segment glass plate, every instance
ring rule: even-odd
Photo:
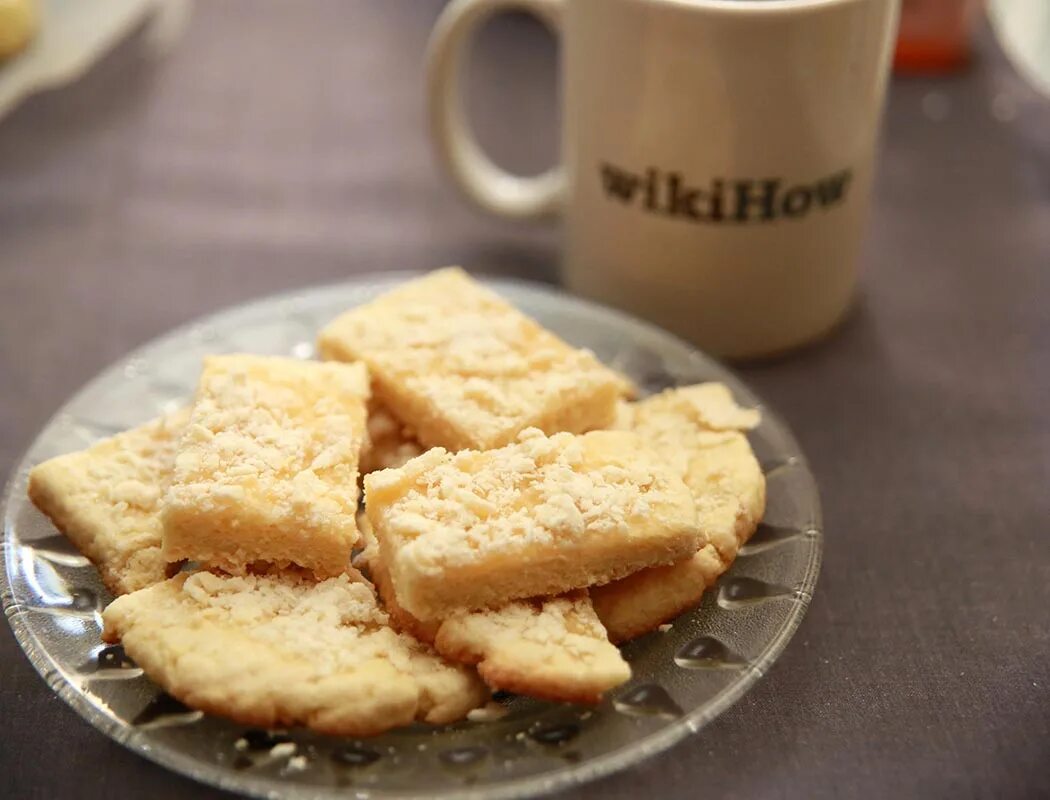
[[[100,644],[100,611],[110,599],[94,570],[25,498],[28,468],[47,458],[76,449],[177,407],[190,397],[204,354],[239,351],[311,357],[316,331],[343,310],[367,301],[408,275],[389,275],[263,299],[192,323],[146,345],[98,376],[69,401],[40,433],[5,489],[3,607],[21,647],[52,689],[94,726],[133,751],[200,781],[249,794],[299,798],[440,796],[517,797],[566,787],[624,768],[670,746],[723,712],[763,675],[791,638],[808,605],[819,570],[822,542],[820,506],[814,479],[791,433],[769,408],[762,406],[763,422],[749,437],[769,479],[766,521],[699,608],[680,616],[666,632],[655,632],[624,646],[635,677],[595,708],[553,704],[522,697],[500,697],[507,713],[496,721],[459,723],[439,728],[417,725],[367,740],[338,739],[302,731],[258,732],[188,709],[154,687],[119,648]],[[725,381],[743,405],[762,405],[749,389],[717,363],[655,327],[545,287],[520,282],[491,281],[493,289],[571,343],[592,349],[603,361],[629,374],[646,393],[707,380]]]

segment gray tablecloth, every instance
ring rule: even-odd
[[[962,78],[894,82],[861,304],[832,339],[781,361],[740,368],[742,374],[792,425],[813,463],[825,502],[828,549],[810,614],[778,665],[744,700],[702,732],[649,763],[579,791],[585,797],[1029,797],[1050,795],[1050,282],[1050,104],[1021,84],[985,35],[978,67]],[[5,475],[48,417],[83,381],[129,349],[180,322],[244,299],[369,271],[462,263],[475,268],[546,280],[556,280],[557,230],[485,219],[461,203],[433,166],[425,135],[421,82],[423,46],[440,4],[420,0],[296,3],[234,0],[199,4],[186,36],[168,59],[153,61],[129,40],[75,86],[31,99],[0,125],[0,470]],[[6,630],[0,631],[0,784],[6,797],[218,797],[125,751],[89,727],[45,687]],[[556,52],[550,37],[530,19],[511,18],[494,25],[478,48],[473,95],[483,138],[499,160],[525,172],[554,158]]]

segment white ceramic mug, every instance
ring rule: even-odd
[[[431,126],[439,154],[458,185],[478,207],[518,219],[560,213],[565,224],[564,279],[571,290],[647,317],[723,357],[749,357],[779,352],[821,336],[844,315],[855,290],[860,240],[867,209],[874,153],[897,22],[899,0],[455,0],[445,9],[431,37],[428,79]],[[512,8],[532,11],[560,34],[562,47],[563,163],[538,177],[518,177],[495,166],[480,149],[466,122],[461,95],[461,67],[471,38],[487,17]]]

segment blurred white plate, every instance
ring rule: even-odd
[[[151,46],[159,49],[171,42],[180,30],[188,9],[188,0],[40,0],[40,26],[35,38],[23,52],[0,66],[0,117],[4,116],[29,94],[65,85],[79,78],[98,60],[139,25],[148,19],[147,40]]]
[[[1033,85],[1050,97],[1050,4],[1045,0],[990,0],[989,16],[1003,48],[1019,71]]]

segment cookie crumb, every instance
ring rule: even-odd
[[[283,742],[273,746],[270,750],[270,757],[276,759],[292,756],[296,753],[297,745],[293,742]]]
[[[290,758],[287,763],[286,768],[290,771],[296,771],[296,772],[305,770],[308,764],[308,759],[303,755],[297,755]]]
[[[472,722],[489,722],[497,720],[508,714],[508,710],[500,704],[491,701],[487,705],[481,708],[472,709],[467,715],[467,719]]]
[[[234,745],[234,749],[239,752],[243,752],[247,750],[249,746],[248,740],[242,737],[235,741]]]
[[[673,628],[672,624],[668,623],[660,624],[657,629],[662,633],[668,632]]]

